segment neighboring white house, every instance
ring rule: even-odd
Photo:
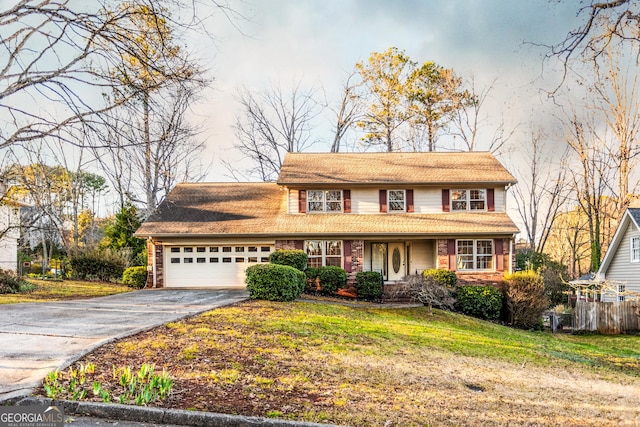
[[[615,292],[604,292],[603,301],[625,300],[625,293],[640,295],[640,208],[628,208],[622,218],[598,272],[596,279],[612,283],[615,287]]]
[[[0,183],[0,269],[7,271],[17,272],[17,267],[18,259],[17,255],[18,251],[18,240],[20,236],[20,204],[5,198],[8,188],[6,184]]]

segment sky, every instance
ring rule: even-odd
[[[239,105],[235,97],[240,86],[257,91],[275,85],[286,91],[295,85],[325,90],[329,101],[338,102],[338,95],[345,78],[359,61],[366,61],[372,51],[381,52],[392,46],[402,50],[415,62],[433,61],[465,77],[473,76],[484,88],[495,80],[485,111],[493,123],[502,118],[508,126],[525,129],[532,123],[548,120],[546,91],[559,83],[558,65],[552,62],[543,63],[543,56],[549,51],[543,45],[559,44],[570,30],[578,26],[580,1],[532,0],[394,0],[230,0],[230,6],[243,17],[230,20],[218,13],[207,25],[214,39],[200,34],[184,40],[189,48],[200,58],[214,80],[204,92],[200,103],[193,108],[193,120],[202,124],[207,147],[202,160],[211,164],[206,181],[228,181],[232,179],[221,163],[226,160],[240,169],[246,168],[246,162],[234,147],[237,142],[232,127],[239,112]],[[330,124],[328,118],[316,122],[312,151],[321,152],[329,150]],[[517,132],[510,142],[515,147],[524,143],[522,132]],[[510,154],[506,153],[501,160],[508,163]]]

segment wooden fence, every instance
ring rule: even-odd
[[[576,301],[576,305],[574,309],[573,326],[573,332],[596,332],[604,334],[620,334],[640,330],[640,301],[607,302]]]

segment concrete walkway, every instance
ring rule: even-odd
[[[145,290],[91,299],[56,302],[0,305],[0,401],[29,394],[33,388],[39,386],[45,375],[52,370],[64,368],[96,348],[109,342],[179,319],[191,316],[218,307],[231,304],[249,298],[246,290],[182,290]]]

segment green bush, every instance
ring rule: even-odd
[[[358,297],[367,300],[377,301],[381,300],[383,293],[383,283],[381,273],[374,271],[367,272],[358,272],[356,275],[356,288]]]
[[[476,317],[490,320],[497,319],[500,315],[503,302],[503,296],[500,290],[492,286],[461,286],[457,292],[457,301],[454,307],[462,313]]]
[[[77,254],[70,257],[70,262],[72,269],[72,277],[84,280],[88,278],[95,278],[104,281],[115,281],[121,278],[127,265],[127,259],[119,254],[109,250],[104,250],[100,251],[94,251]]]
[[[246,273],[246,279],[247,289],[251,299],[261,299],[273,301],[293,301],[301,294],[305,287],[306,277],[302,271],[290,266],[274,264],[257,264],[247,268]]]
[[[122,277],[122,283],[132,288],[138,289],[142,289],[146,285],[147,275],[147,267],[141,266],[133,266],[135,267],[130,267],[124,270]]]
[[[309,267],[305,269],[306,281],[306,291],[311,292],[317,292],[316,278],[318,278],[320,274],[320,268],[314,267]]]
[[[273,264],[284,265],[293,267],[301,271],[305,271],[307,265],[308,259],[308,255],[304,251],[300,250],[277,250],[270,254],[269,258],[269,262]]]
[[[447,270],[441,269],[429,269],[423,271],[423,276],[426,278],[432,278],[435,284],[446,287],[450,289],[455,288],[457,284],[457,277],[455,272]]]
[[[13,273],[8,271],[0,270],[0,294],[11,294],[20,292],[24,288],[28,288],[28,283]]]
[[[43,274],[42,267],[43,269],[42,263],[31,263],[28,272],[28,274],[34,274],[40,276],[42,276],[42,272]]]
[[[537,272],[530,270],[525,270],[506,275],[504,279],[504,293],[509,323],[515,326],[523,328],[531,328],[536,329],[540,326],[543,312],[549,307],[550,303],[547,295],[543,278]]]
[[[338,289],[346,287],[347,275],[344,269],[336,266],[324,266],[320,268],[319,277],[320,281],[321,293],[327,295],[332,295],[336,293]]]

